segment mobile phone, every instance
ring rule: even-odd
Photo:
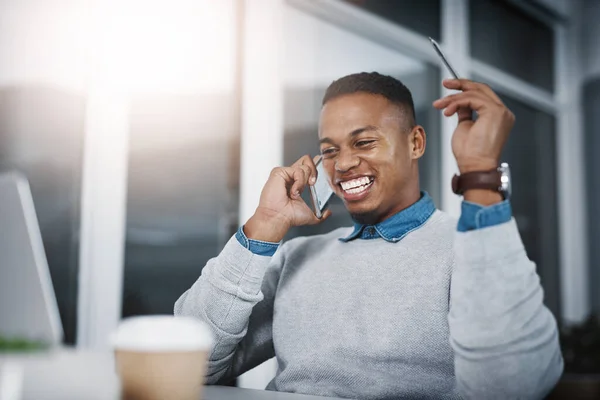
[[[455,79],[459,79],[458,75],[448,61],[441,49],[439,45],[433,38],[429,37],[429,39],[431,42],[436,52],[439,56],[445,65],[446,67]]]
[[[315,213],[318,219],[322,218],[323,212],[326,207],[329,200],[334,193],[329,184],[326,173],[323,167],[322,157],[320,157],[316,163],[317,177],[316,183],[310,186],[311,196]]]

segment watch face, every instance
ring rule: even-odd
[[[501,186],[500,188],[501,192],[505,194],[505,198],[510,198],[512,191],[512,187],[510,169],[508,163],[502,163],[498,169],[501,174]]]

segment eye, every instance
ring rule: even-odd
[[[334,154],[336,150],[335,148],[331,147],[330,148],[326,148],[321,150],[322,157],[323,156],[330,156]]]
[[[375,142],[375,140],[361,140],[357,142],[356,141],[356,146],[359,147],[365,147]]]

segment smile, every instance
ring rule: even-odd
[[[372,185],[374,181],[374,177],[362,177],[346,181],[340,182],[340,185],[345,194],[355,195],[360,194],[368,190],[368,188]]]

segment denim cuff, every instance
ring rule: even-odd
[[[501,202],[490,206],[485,207],[478,204],[466,201],[462,201],[460,220],[459,218],[457,229],[460,232],[464,232],[499,225],[510,221],[512,217],[512,208],[508,199]]]
[[[241,245],[252,252],[253,254],[263,256],[273,256],[279,246],[279,243],[267,242],[258,240],[248,239],[245,234],[241,226],[236,233],[235,237]]]

